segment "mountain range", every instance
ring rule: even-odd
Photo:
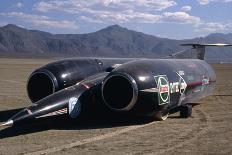
[[[11,24],[9,24],[0,28],[0,57],[69,57],[74,56],[81,57],[85,56],[106,57],[140,57],[159,58],[187,48],[179,45],[185,43],[232,43],[232,33],[226,34],[217,33],[211,34],[205,37],[189,39],[177,40],[165,38],[162,38],[126,29],[118,25],[113,25],[92,33],[82,34],[53,34],[46,32],[35,30],[30,30]],[[224,61],[226,62],[232,61],[232,48],[206,48],[206,60],[215,62]]]

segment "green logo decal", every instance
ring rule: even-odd
[[[168,79],[166,75],[157,75],[159,76],[154,76],[157,86],[158,90],[159,90],[158,93],[159,105],[166,104],[170,102],[170,88]]]

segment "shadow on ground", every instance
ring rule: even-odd
[[[84,130],[93,129],[110,128],[123,126],[138,125],[145,124],[154,121],[151,117],[147,117],[135,116],[121,114],[121,115],[113,113],[94,113],[90,115],[83,116],[78,119],[72,119],[67,116],[69,115],[62,115],[43,118],[35,119],[30,121],[24,122],[22,123],[24,124],[16,124],[15,126],[7,128],[0,130],[0,139],[33,133],[49,130],[53,129],[58,130]],[[18,112],[23,109],[14,109],[12,110],[0,111],[0,122],[6,121],[11,116],[12,116]],[[172,115],[168,118],[175,119],[180,119],[180,117],[175,115],[173,117]],[[170,113],[174,113],[178,112],[179,109],[173,109]],[[191,105],[195,106],[199,105],[198,103],[194,103]]]
[[[92,114],[94,115],[82,116],[81,118],[77,119],[72,119],[70,118],[66,115],[62,115],[43,118],[41,118],[25,122],[22,123],[24,124],[16,124],[15,126],[6,128],[1,130],[0,131],[0,139],[22,135],[44,131],[53,129],[58,130],[86,130],[91,129],[110,128],[124,126],[136,125],[150,123],[148,122],[154,121],[150,118],[146,117],[139,117],[123,115],[107,114],[108,115],[98,114]],[[10,117],[21,110],[22,109],[12,109],[14,110],[0,111],[0,120],[1,122],[6,121]]]

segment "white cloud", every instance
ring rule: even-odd
[[[185,12],[184,11],[171,13],[171,12],[162,13],[158,12],[160,11],[173,6],[177,4],[175,1],[171,0],[91,0],[93,1],[79,0],[80,1],[72,0],[61,1],[57,0],[52,0],[48,1],[44,1],[40,2],[35,5],[35,10],[43,12],[60,11],[65,12],[69,14],[75,14],[80,15],[79,19],[86,22],[99,23],[109,22],[114,23],[125,23],[127,22],[148,23],[173,22],[185,24],[192,23],[196,23],[200,21],[199,17],[192,16]],[[191,6],[184,6],[181,10],[189,11],[191,10]]]
[[[162,16],[161,15],[157,15],[146,13],[136,12],[132,10],[128,10],[121,12],[103,11],[97,11],[89,10],[89,13],[91,13],[94,15],[91,17],[84,17],[83,19],[83,15],[80,19],[85,21],[92,22],[90,21],[102,23],[107,22],[122,23],[129,22],[146,23],[155,23],[159,22]]]
[[[156,10],[159,10],[160,11],[165,9],[176,5],[177,3],[175,1],[171,0],[134,0],[133,2],[132,0],[130,4],[132,5],[134,4],[140,6],[150,7]]]
[[[101,20],[99,20],[85,16],[80,16],[80,18],[79,19],[86,22],[93,23],[105,23]]]
[[[99,14],[98,16],[103,19],[107,19],[115,21],[127,22],[131,22],[146,23],[155,23],[159,22],[162,16],[161,15],[157,15],[148,13],[136,12],[132,10],[127,10],[125,11],[124,11],[120,13],[119,12],[115,13],[112,14],[112,12],[108,12],[104,14]]]
[[[35,5],[35,9],[42,12],[59,11],[61,11],[71,13],[76,13],[80,12],[78,10],[85,7],[81,4],[77,4],[71,1],[62,1],[54,0],[56,1],[52,1],[44,2],[45,1],[40,2]]]
[[[198,1],[201,5],[205,5],[209,4],[209,0],[198,0]]]
[[[232,29],[232,22],[225,23],[223,22],[219,23],[221,22],[202,22],[195,26],[196,27],[195,31],[198,32],[221,32],[225,31],[230,30]]]
[[[161,16],[162,15],[157,15],[153,13],[141,12],[135,11],[131,9],[126,9],[131,7],[125,5],[127,4],[127,3],[121,0],[101,0],[103,1],[94,0],[88,3],[85,2],[87,1],[76,1],[70,0],[68,1],[69,2],[65,1],[64,2],[58,1],[40,2],[35,8],[39,11],[45,12],[52,11],[63,11],[67,13],[74,14],[80,14],[80,20],[82,20],[88,22],[97,23],[112,22],[116,23],[117,22],[121,23],[130,22],[153,23],[158,22]],[[99,4],[106,6],[112,5],[112,4],[116,5],[120,5],[124,7],[122,8],[113,8],[113,9],[108,7],[99,9],[96,9],[92,6],[96,5],[100,5]],[[136,0],[138,5],[144,6],[148,4],[147,0],[144,1],[140,0]],[[162,2],[160,6],[164,7],[165,6]],[[153,0],[152,2],[151,0],[152,4],[154,4]]]
[[[191,11],[192,7],[190,6],[183,6],[180,10],[184,12],[186,12]]]
[[[1,16],[5,16],[15,18],[22,21],[29,23],[30,23],[36,26],[40,26],[56,28],[63,28],[76,29],[77,27],[76,23],[72,21],[62,20],[60,21],[51,19],[50,17],[44,16],[35,15],[23,13],[24,12],[12,12],[8,13],[0,13]]]
[[[63,1],[55,0],[52,0],[48,1],[44,1],[40,2],[35,5],[35,9],[39,11],[45,12],[54,11],[62,11],[72,13],[77,13],[83,9],[83,8],[96,9],[96,5],[102,9],[108,10],[109,9],[114,9],[123,10],[132,9],[136,9],[136,7],[140,7],[140,9],[149,9],[156,10],[160,11],[168,8],[173,6],[177,4],[174,0],[94,0],[90,1],[82,0],[67,0]]]
[[[232,2],[232,0],[198,0],[199,4],[202,5],[206,5],[210,3],[211,2],[216,2],[227,3]]]
[[[15,6],[18,8],[22,8],[24,6],[23,3],[19,2],[18,3],[17,2]]]
[[[188,13],[184,12],[166,12],[162,15],[164,16],[163,19],[163,20],[167,22],[171,22],[183,24],[185,23],[185,24],[187,23],[188,24],[192,23],[190,24],[197,24],[202,20],[198,17],[189,15]]]
[[[94,15],[91,17],[82,17],[79,19],[89,22],[94,22],[103,23],[105,22],[122,23],[130,22],[135,23],[170,23],[189,24],[196,24],[200,23],[201,19],[198,17],[192,16],[185,12],[166,12],[160,15],[153,14],[149,13],[136,12],[132,10],[127,10],[122,12],[102,11],[96,11],[90,10],[90,12]]]

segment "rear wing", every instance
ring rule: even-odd
[[[185,50],[169,55],[169,57],[176,59],[199,59],[204,60],[205,58],[205,47],[213,46],[214,47],[223,47],[232,46],[232,44],[225,44],[221,43],[211,44],[192,43],[188,43],[190,44],[181,44],[181,46],[189,46],[193,47],[191,49],[193,50]]]

